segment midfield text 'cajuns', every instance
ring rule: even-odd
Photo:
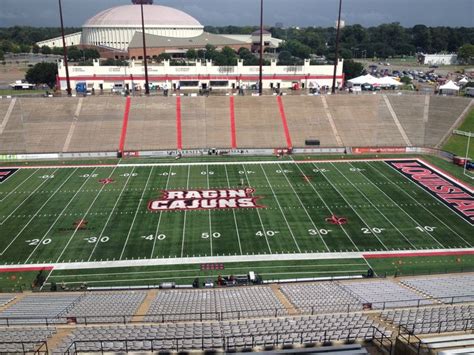
[[[230,209],[237,208],[260,208],[264,207],[257,204],[258,197],[253,196],[255,190],[249,187],[238,189],[218,189],[196,190],[163,190],[161,199],[149,201],[148,209],[152,211],[165,211],[188,210]]]
[[[411,161],[388,161],[386,162],[434,196],[468,222],[474,225],[474,197],[471,191],[447,177],[441,174],[419,161],[415,160]]]

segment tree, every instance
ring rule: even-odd
[[[363,74],[364,68],[362,64],[349,59],[350,60],[345,60],[343,64],[343,70],[345,77],[346,80],[349,80],[359,76]]]
[[[28,70],[24,78],[30,83],[38,85],[44,84],[48,85],[51,89],[55,86],[57,73],[58,73],[57,65],[54,63],[48,63],[42,62],[44,63],[38,63]]]
[[[165,60],[169,60],[171,59],[171,55],[167,53],[160,53],[162,54],[158,55],[157,59],[159,62],[163,62]]]
[[[412,83],[412,79],[409,79],[411,78],[407,76],[403,76],[400,80],[400,82],[406,85],[408,85]]]
[[[474,45],[472,44],[465,44],[459,49],[458,54],[458,58],[462,63],[467,64],[473,64],[474,62]]]
[[[188,49],[188,51],[186,53],[186,58],[189,60],[195,60],[197,57],[197,53],[195,49],[191,48],[192,49]]]
[[[312,49],[308,46],[304,44],[297,40],[290,40],[286,42],[282,45],[282,50],[290,52],[292,55],[297,57],[303,59],[309,58],[312,51]]]
[[[0,60],[3,61],[4,59],[4,53],[1,49],[0,51]]]
[[[52,49],[48,46],[43,46],[40,48],[41,54],[48,55],[52,53]]]
[[[40,49],[41,50],[39,46],[35,44],[34,43],[32,47],[32,51],[35,55],[36,54],[40,53]]]

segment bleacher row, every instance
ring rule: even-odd
[[[472,100],[464,98],[431,96],[427,102],[425,96],[391,95],[366,95],[360,96],[340,95],[336,96],[286,96],[282,98],[290,135],[294,147],[305,147],[305,139],[314,138],[319,139],[322,147],[353,146],[407,146],[406,136],[412,146],[436,146]],[[118,150],[125,108],[125,99],[121,97],[88,97],[84,98],[21,98],[0,100],[0,154],[8,153],[113,152]],[[132,97],[125,146],[125,150],[168,150],[177,148],[177,102],[175,97]],[[229,97],[181,97],[180,104],[183,149],[209,148],[232,148],[232,138]],[[283,148],[288,146],[276,97],[234,97],[236,148]]]
[[[389,336],[399,325],[418,334],[473,330],[474,308],[471,304],[474,291],[474,273],[444,276],[408,278],[334,281],[280,285],[277,292],[270,286],[259,286],[204,290],[159,290],[144,314],[136,314],[146,297],[148,291],[124,291],[40,294],[15,295],[2,295],[1,299],[11,302],[3,305],[0,314],[0,352],[22,351],[26,348],[36,348],[53,336],[58,328],[72,326],[70,334],[52,349],[63,353],[72,346],[83,351],[136,351],[224,348],[241,348],[335,341],[372,339],[375,329]],[[285,306],[281,299],[282,295],[288,302]]]

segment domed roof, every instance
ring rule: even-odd
[[[141,26],[141,6],[137,5],[125,5],[110,8],[99,13],[86,22],[82,27],[137,27]],[[183,27],[204,27],[196,19],[182,11],[169,7],[158,5],[144,5],[145,27],[160,27],[164,26]]]

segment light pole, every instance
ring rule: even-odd
[[[341,18],[342,0],[339,0],[339,10],[337,26],[336,37],[335,58],[334,69],[332,87],[332,92],[334,95],[336,88],[336,78],[338,62],[339,58],[338,59],[339,46],[340,30]]]
[[[263,49],[264,45],[263,40],[263,0],[260,0],[260,50],[259,71],[259,93],[260,97],[262,95],[263,83]]]
[[[61,30],[62,35],[63,51],[64,63],[66,72],[67,90],[67,95],[70,96],[72,95],[72,91],[71,89],[69,72],[67,55],[67,50],[65,38],[64,27],[63,21],[62,6],[61,0],[59,0],[59,10],[60,14]],[[61,86],[60,82],[59,80],[59,85]]]
[[[149,83],[148,72],[147,57],[145,31],[144,18],[144,14],[143,3],[150,4],[150,1],[144,0],[146,1],[141,0],[143,1],[140,1],[141,11],[142,31],[143,46],[144,58],[145,79],[145,94],[148,95],[150,94]]]

